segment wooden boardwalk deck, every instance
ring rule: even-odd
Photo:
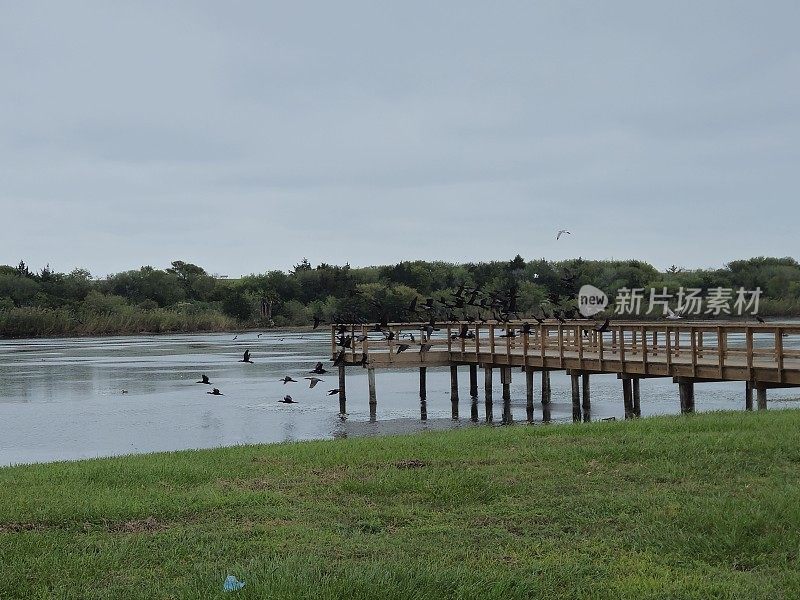
[[[532,395],[533,373],[542,372],[542,402],[549,402],[548,371],[565,370],[573,377],[573,401],[585,410],[589,409],[589,375],[615,373],[623,382],[623,395],[627,407],[638,402],[638,380],[647,377],[672,377],[679,386],[682,411],[691,412],[694,406],[694,383],[715,381],[745,381],[746,407],[751,407],[753,389],[758,393],[759,407],[765,407],[767,388],[800,386],[800,326],[793,324],[759,324],[692,322],[614,322],[603,332],[592,321],[547,322],[533,325],[517,321],[505,323],[476,323],[454,322],[438,324],[432,329],[425,323],[392,323],[379,329],[364,325],[335,326],[331,327],[331,353],[340,368],[340,394],[345,397],[345,366],[358,365],[369,369],[370,403],[375,404],[374,369],[420,368],[421,400],[424,400],[424,371],[429,367],[450,366],[457,401],[457,368],[469,364],[471,397],[477,395],[475,372],[478,366],[487,370],[487,393],[491,398],[491,371],[499,368],[504,388],[504,401],[513,366],[527,373],[529,405]],[[578,386],[576,377],[584,377],[583,386]],[[346,398],[340,397],[343,412]],[[585,399],[580,402],[581,387]],[[631,416],[638,412],[632,407]]]

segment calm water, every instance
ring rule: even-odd
[[[328,333],[287,334],[271,332],[258,337],[256,333],[220,334],[0,341],[0,465],[60,460],[180,449],[351,436],[470,426],[467,367],[461,375],[461,421],[450,420],[449,369],[428,369],[428,422],[419,421],[418,377],[415,371],[377,371],[378,422],[369,424],[366,372],[358,368],[348,369],[348,419],[343,423],[338,416],[338,397],[325,395],[328,389],[337,387],[338,379],[326,359],[330,351]],[[696,386],[696,410],[743,409],[743,383],[715,383]],[[592,377],[592,419],[623,415],[620,383],[613,374]],[[642,415],[678,412],[677,387],[668,379],[642,380]],[[563,373],[552,373],[552,420],[571,421],[570,383]],[[515,370],[512,391],[514,419],[525,419],[525,377]],[[797,390],[770,390],[770,408],[797,406]],[[318,386],[310,390],[304,378],[317,360],[323,360],[331,371]],[[216,397],[206,394],[210,387],[195,383],[204,372],[226,396]],[[498,375],[495,384],[495,418],[502,416]],[[250,349],[255,364],[237,363],[245,349]],[[277,401],[289,392],[300,404],[284,405]],[[289,374],[301,382],[283,385],[280,379]],[[484,419],[483,396],[479,403],[480,419]],[[542,417],[541,404],[536,404],[536,420]],[[483,391],[483,375],[479,375],[479,391]]]

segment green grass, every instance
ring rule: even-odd
[[[582,425],[466,429],[452,432],[184,452],[0,469],[0,598],[183,598],[232,597],[221,592],[224,577],[233,573],[248,584],[233,596],[257,598],[662,598],[800,598],[800,410],[761,413],[713,414]]]

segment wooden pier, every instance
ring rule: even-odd
[[[335,325],[331,327],[331,357],[339,367],[340,413],[346,414],[345,374],[347,367],[356,366],[368,369],[370,416],[375,420],[377,412],[376,369],[419,368],[421,419],[427,419],[427,367],[450,367],[452,416],[459,418],[458,367],[469,366],[471,406],[471,418],[477,421],[478,403],[477,368],[484,369],[486,421],[494,421],[493,383],[495,371],[502,387],[502,422],[512,421],[510,389],[512,371],[519,369],[526,374],[526,419],[532,422],[534,411],[534,374],[540,374],[540,400],[546,419],[551,398],[549,375],[551,371],[565,371],[571,377],[573,421],[588,420],[591,409],[590,378],[591,374],[616,374],[621,381],[622,397],[626,419],[640,416],[640,378],[670,377],[677,384],[681,413],[694,412],[694,386],[700,382],[743,381],[744,408],[752,411],[754,390],[758,409],[767,408],[767,389],[800,386],[800,350],[794,349],[800,341],[800,326],[793,324],[746,324],[731,322],[615,322],[602,332],[593,321],[535,324],[519,321],[504,323],[447,322],[432,327],[427,323],[390,323],[379,328],[368,325]]]

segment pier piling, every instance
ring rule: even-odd
[[[488,366],[484,368],[485,408],[485,418],[486,422],[493,422],[493,410],[492,387],[492,382],[493,368]]]
[[[582,398],[583,420],[586,422],[590,421],[591,404],[590,389],[590,374],[587,372],[583,372],[582,377]]]
[[[573,422],[581,422],[580,386],[579,375],[578,371],[570,371],[571,386],[572,406],[572,412]]]
[[[374,367],[368,367],[368,377],[369,399],[369,405],[370,421],[373,422],[376,420],[376,416],[377,400],[376,395],[375,372]]]
[[[757,385],[756,388],[757,406],[758,410],[767,410],[767,387],[763,385]]]
[[[459,405],[458,407],[459,400],[458,377],[458,368],[455,364],[450,367],[451,393],[450,391],[451,405],[451,416],[453,420],[458,420],[459,416]]]
[[[427,420],[427,398],[426,379],[427,367],[419,367],[419,385],[420,407],[420,414],[422,422]]]
[[[338,367],[339,387],[339,412],[342,416],[346,415],[346,387],[345,366],[341,365]]]
[[[531,369],[525,369],[526,383],[526,415],[528,423],[532,423],[534,419],[534,371]]]
[[[510,389],[512,373],[511,375],[511,367],[502,367],[501,372],[502,391],[503,399],[503,423],[508,424],[513,422],[511,407],[511,394]]]

